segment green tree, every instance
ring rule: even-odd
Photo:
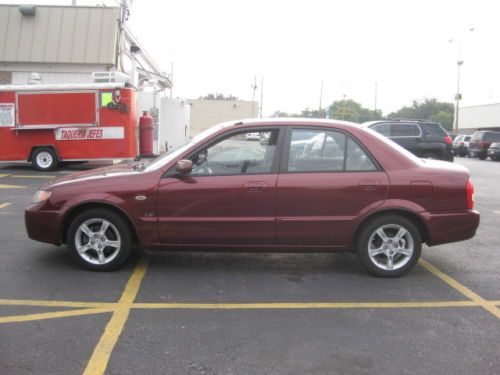
[[[406,106],[388,115],[388,118],[393,119],[404,119],[427,120],[441,123],[445,127],[450,131],[452,128],[454,113],[454,107],[453,103],[441,102],[434,98],[430,99],[426,99],[422,102],[413,101],[412,106]]]
[[[329,117],[333,119],[337,119],[356,122],[359,123],[376,120],[382,119],[382,112],[379,110],[373,110],[364,107],[359,103],[351,99],[344,99],[333,102],[331,106],[328,109]]]

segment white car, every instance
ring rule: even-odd
[[[245,139],[248,140],[252,140],[259,141],[261,137],[259,132],[252,132],[252,133],[248,133],[245,135]]]

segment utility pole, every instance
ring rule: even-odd
[[[252,86],[251,85],[252,91],[252,116],[256,117],[255,99],[256,91],[257,87],[256,82],[256,76],[254,76],[254,80]]]
[[[374,112],[378,111],[377,110],[377,103],[378,87],[378,82],[375,82],[374,99]]]
[[[260,91],[261,95],[260,102],[260,118],[264,117],[263,116],[263,104],[264,86],[264,79],[262,75],[261,77],[261,86]]]
[[[319,115],[321,115],[322,108],[322,104],[323,88],[323,80],[321,80],[320,92],[319,103]]]

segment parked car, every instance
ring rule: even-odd
[[[248,140],[252,140],[259,141],[261,138],[260,133],[256,132],[252,132],[254,133],[248,133],[245,135],[245,139]]]
[[[458,134],[454,139],[452,145],[452,150],[454,154],[463,157],[467,156],[468,151],[469,143],[471,137],[470,135]]]
[[[421,159],[374,131],[346,122],[303,119],[276,119],[226,123],[210,128],[179,149],[149,161],[117,165],[63,176],[49,182],[38,191],[24,213],[28,236],[35,240],[55,244],[67,244],[75,260],[86,269],[104,271],[116,269],[128,258],[134,243],[145,249],[266,251],[325,252],[355,250],[365,267],[375,275],[388,277],[399,276],[409,271],[419,259],[423,242],[430,246],[469,239],[474,236],[479,223],[479,213],[474,210],[473,185],[465,167],[439,161]],[[246,140],[246,134],[258,132],[268,139],[266,145]]]
[[[368,127],[389,138],[417,156],[423,158],[444,160],[453,162],[452,143],[452,139],[443,127],[438,123],[419,121],[399,121],[389,120],[387,121],[375,121],[363,123],[362,127]]]
[[[492,143],[489,148],[487,153],[491,160],[496,161],[500,161],[500,142],[496,142],[498,143]]]
[[[468,155],[471,157],[477,157],[482,160],[485,160],[488,156],[487,152],[491,144],[495,142],[500,142],[500,132],[492,131],[477,131],[473,133],[469,142],[469,146]]]

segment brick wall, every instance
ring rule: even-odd
[[[0,85],[4,85],[11,84],[12,82],[12,73],[7,71],[0,71]]]

